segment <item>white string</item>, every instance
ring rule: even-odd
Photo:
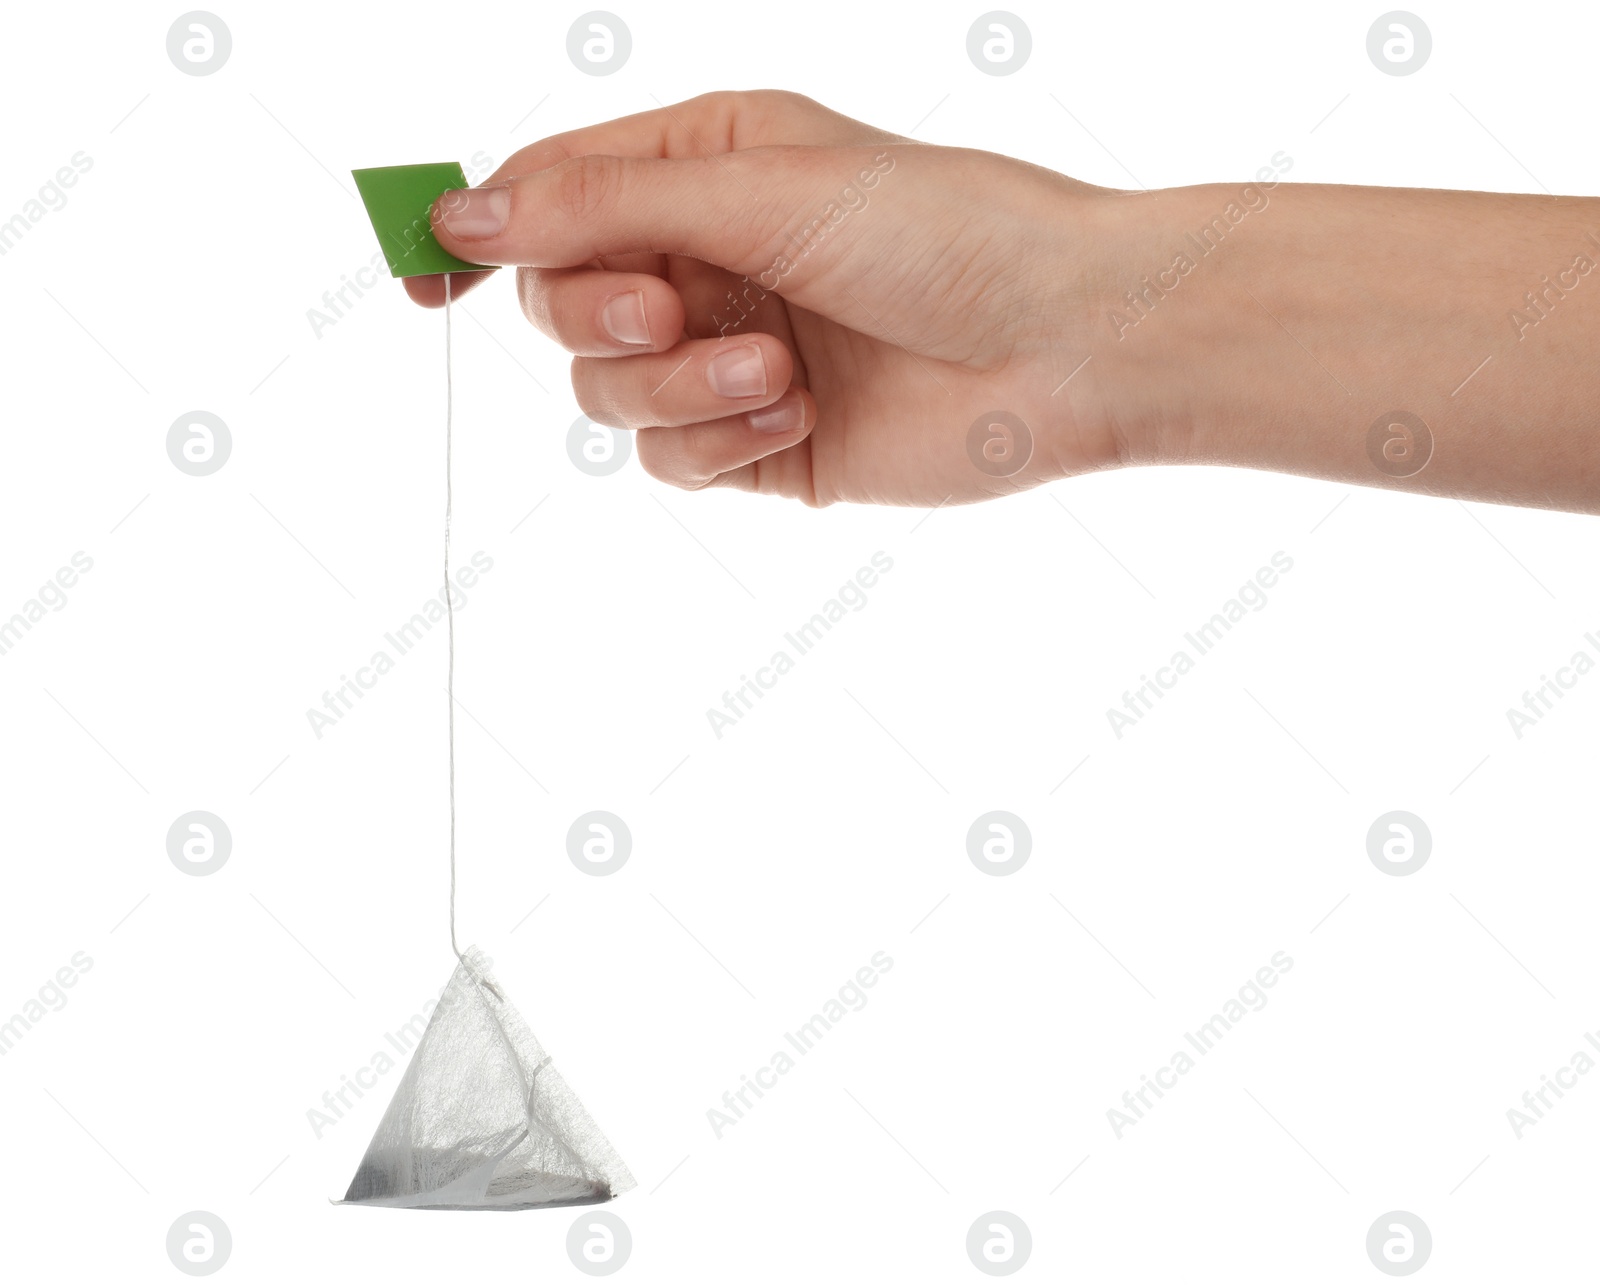
[[[446,497],[444,531],[444,590],[447,614],[447,687],[449,743],[449,793],[450,829],[449,836],[450,892],[449,910],[451,947],[458,960],[464,960],[457,945],[455,921],[456,886],[456,826],[454,708],[453,684],[455,659],[452,598],[450,584],[450,535],[453,504],[451,463],[452,453],[453,388],[451,350],[451,278],[447,272],[444,277],[446,352],[446,452],[445,471]]]

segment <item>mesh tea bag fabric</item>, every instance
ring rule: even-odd
[[[345,1196],[345,1203],[421,1209],[512,1210],[603,1202],[635,1186],[632,1175],[551,1063],[551,1058],[487,971],[485,958],[470,947],[455,970]]]

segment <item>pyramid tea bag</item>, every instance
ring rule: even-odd
[[[512,1210],[603,1202],[633,1187],[632,1175],[551,1063],[551,1058],[488,972],[486,960],[478,949],[469,947],[455,970],[344,1198],[345,1203],[421,1209]]]
[[[450,590],[452,385],[451,372],[451,271],[476,267],[449,255],[431,234],[431,206],[444,192],[466,186],[461,165],[449,164],[355,170],[357,185],[394,277],[443,274],[445,329],[445,441],[444,576],[448,646],[446,679],[449,761],[450,944],[459,961],[344,1198],[346,1204],[422,1209],[515,1210],[603,1202],[633,1187],[633,1177],[556,1070],[537,1039],[488,972],[490,963],[478,948],[458,951],[455,920],[456,834],[454,683],[455,660],[454,595]]]

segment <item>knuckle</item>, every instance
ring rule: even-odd
[[[814,112],[822,109],[822,105],[816,100],[804,94],[787,90],[764,90],[752,92],[753,104],[770,108],[785,108],[794,112]]]
[[[702,94],[691,100],[690,103],[715,112],[723,112],[736,108],[746,95],[747,91],[725,90],[713,90]]]
[[[807,112],[818,108],[816,101],[800,93],[778,89],[723,90],[723,104],[728,110],[739,114],[763,118]]]
[[[575,223],[581,223],[597,217],[614,201],[621,181],[621,165],[618,158],[599,155],[585,155],[561,163],[554,168],[553,202],[560,211]]]
[[[692,134],[681,127],[684,155],[699,155],[703,150],[702,138],[708,136],[722,144],[727,152],[742,146],[740,140],[760,136],[774,124],[806,118],[824,109],[812,99],[790,91],[770,89],[718,90],[702,94],[683,105],[691,115],[703,121],[703,134]]]

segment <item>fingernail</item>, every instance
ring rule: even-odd
[[[440,216],[443,227],[453,236],[466,239],[478,239],[495,236],[504,229],[510,215],[511,195],[507,187],[488,187],[482,188],[454,190],[443,195],[440,200]]]
[[[781,433],[790,432],[803,428],[805,417],[804,401],[796,394],[787,394],[776,403],[760,410],[746,413],[746,420],[752,430],[763,433]]]
[[[645,312],[644,294],[642,290],[619,295],[608,301],[603,308],[601,320],[606,333],[614,340],[624,345],[641,345],[650,343],[650,336]]]
[[[730,398],[741,398],[764,395],[767,390],[767,377],[759,346],[751,344],[741,346],[717,355],[708,365],[707,376],[711,389],[720,396]]]

